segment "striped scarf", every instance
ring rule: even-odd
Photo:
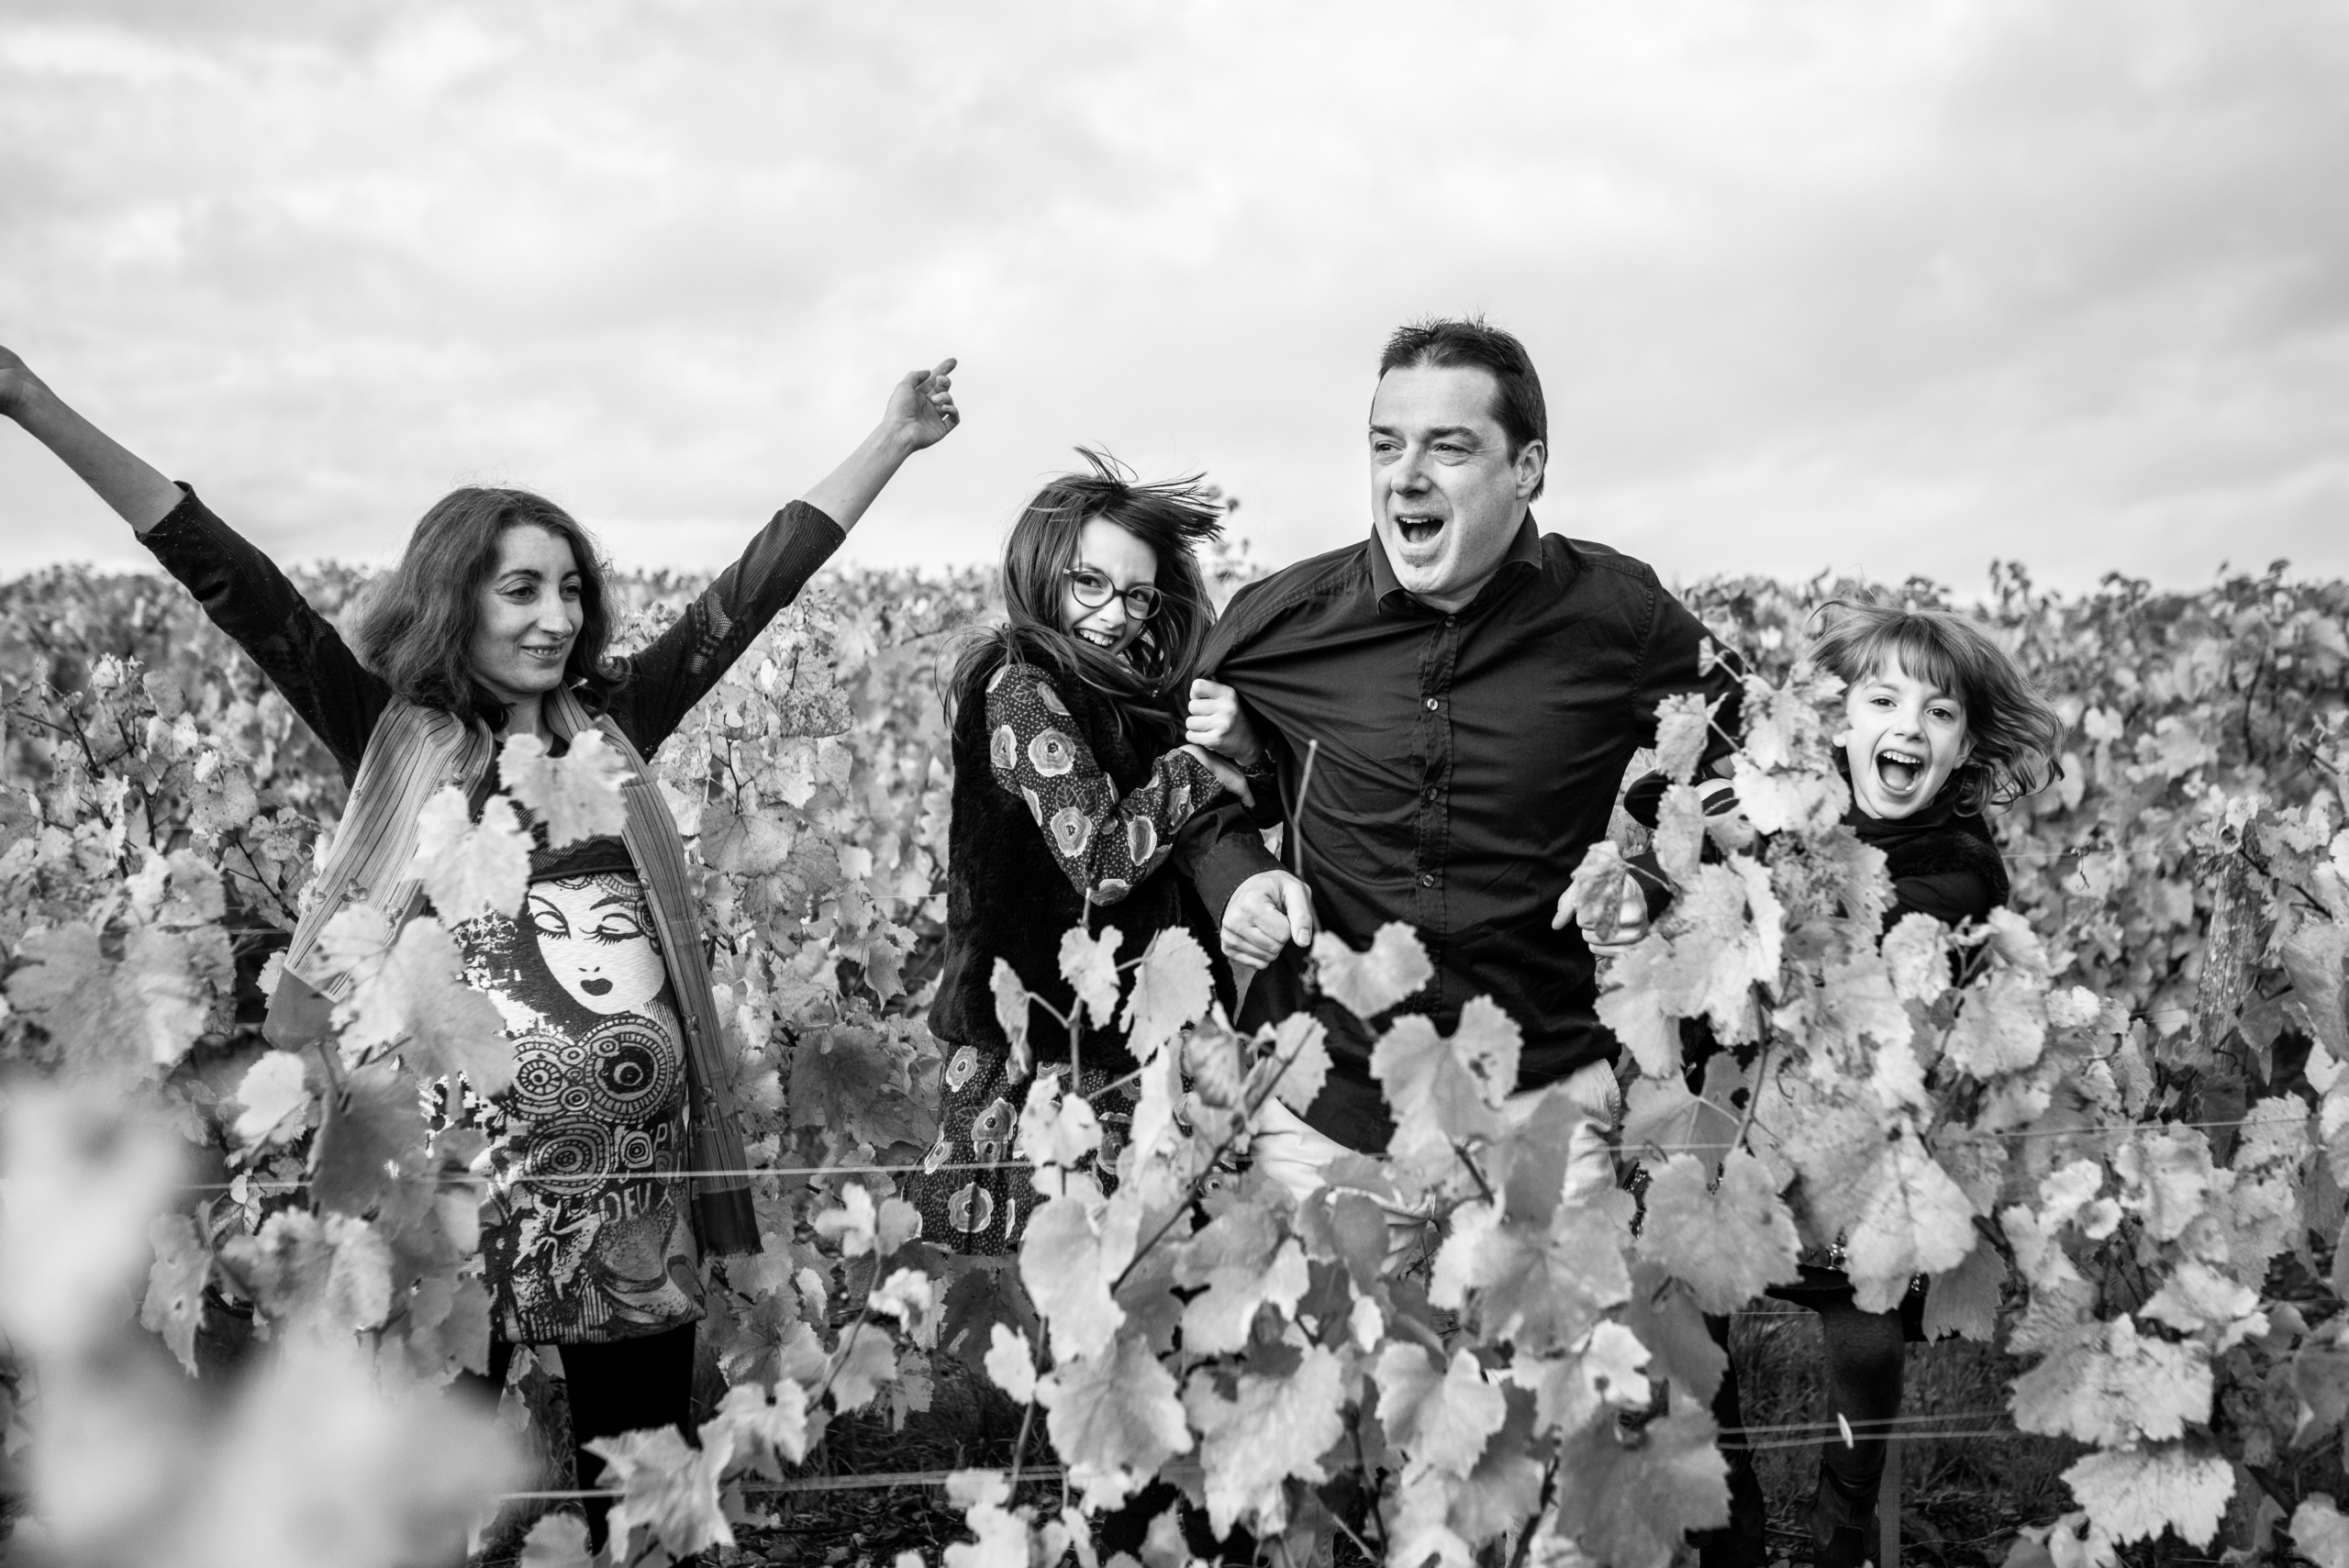
[[[484,726],[397,698],[375,726],[324,866],[311,884],[271,1006],[265,1034],[281,1048],[298,1051],[325,1038],[334,1004],[347,998],[355,984],[351,973],[328,970],[317,945],[328,922],[348,906],[373,906],[392,935],[422,910],[426,899],[413,866],[422,807],[440,788],[453,785],[472,794],[486,775],[495,744]],[[610,717],[593,715],[565,688],[546,698],[547,726],[564,740],[588,728],[599,728],[626,763],[623,841],[640,875],[679,1004],[687,1046],[692,1207],[697,1239],[705,1253],[744,1253],[761,1251],[742,1140],[695,904],[691,896],[682,836],[643,759]]]

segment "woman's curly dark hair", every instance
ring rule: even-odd
[[[1951,776],[1960,811],[1976,815],[1988,804],[2003,805],[2036,792],[2062,776],[2060,755],[2065,737],[2065,724],[2025,672],[1976,621],[1950,611],[1902,607],[1867,598],[1836,598],[1817,611],[1821,625],[1806,653],[1809,662],[1854,685],[1891,663],[1911,677],[1957,695],[1964,705],[1970,753]]]
[[[518,489],[468,486],[453,491],[434,504],[417,523],[398,564],[373,588],[362,611],[353,639],[359,660],[408,701],[503,727],[506,706],[483,684],[472,664],[471,647],[479,622],[482,589],[495,573],[500,538],[517,527],[539,527],[568,542],[579,577],[582,621],[566,662],[564,683],[582,691],[591,706],[602,706],[615,679],[607,653],[612,631],[604,564],[593,539],[565,510],[541,495]]]

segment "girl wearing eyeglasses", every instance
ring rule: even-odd
[[[950,695],[954,769],[945,962],[929,1022],[945,1047],[941,1132],[909,1188],[930,1240],[972,1253],[1014,1252],[1036,1198],[1024,1170],[970,1168],[1009,1159],[1030,1074],[1077,1071],[1106,1132],[1097,1166],[1110,1169],[1128,1122],[1125,1095],[1104,1090],[1136,1069],[1119,1035],[1092,1019],[1077,1038],[1041,1007],[1030,1007],[1026,1049],[1017,1051],[997,1018],[991,983],[998,960],[1063,1018],[1074,1017],[1074,993],[1060,971],[1061,940],[1072,927],[1118,929],[1119,961],[1133,959],[1163,930],[1182,922],[1198,937],[1230,1000],[1214,926],[1189,884],[1164,863],[1185,822],[1228,793],[1248,796],[1246,775],[1228,758],[1185,740],[1188,678],[1214,613],[1195,550],[1220,531],[1222,509],[1196,479],[1141,484],[1113,460],[1080,448],[1090,471],[1053,478],[1028,504],[1008,539],[1002,571],[1008,622],[977,637],[960,657]],[[1236,708],[1217,743],[1237,756],[1262,755]]]

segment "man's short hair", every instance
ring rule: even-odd
[[[1492,375],[1497,385],[1492,413],[1508,439],[1512,459],[1530,442],[1539,440],[1548,451],[1546,406],[1541,384],[1528,351],[1518,337],[1478,317],[1464,319],[1431,319],[1401,327],[1389,339],[1380,360],[1379,376],[1399,368],[1481,368]],[[1531,498],[1540,498],[1544,481],[1537,481]]]

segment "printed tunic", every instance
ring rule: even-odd
[[[455,929],[470,980],[497,1006],[516,1051],[515,1081],[480,1118],[492,1137],[490,1193],[483,1213],[483,1247],[499,1336],[518,1343],[588,1343],[662,1331],[703,1316],[686,1169],[686,1041],[640,878],[619,840],[607,836],[533,859],[533,875],[521,919],[498,914],[461,923]]]

